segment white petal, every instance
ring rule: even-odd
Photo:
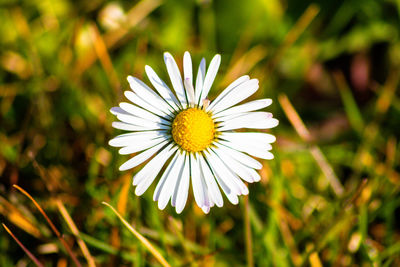
[[[178,193],[182,183],[182,177],[185,176],[186,172],[187,172],[187,168],[189,168],[189,159],[188,154],[186,151],[182,151],[183,163],[182,169],[181,169],[176,181],[175,186],[173,189],[173,193],[171,197],[171,205],[174,207],[176,207]]]
[[[183,108],[186,108],[187,104],[187,101],[185,92],[182,81],[181,75],[178,67],[174,59],[170,53],[166,52],[165,54],[164,52],[164,59],[170,79],[177,96]]]
[[[278,125],[278,120],[272,118],[272,114],[267,112],[250,112],[228,120],[219,124],[218,131],[226,131],[230,130],[243,128],[262,129],[267,129],[272,128]]]
[[[133,125],[121,122],[117,121],[119,122],[114,122],[112,123],[112,127],[117,129],[131,131],[139,131],[152,130],[156,130],[154,129],[149,129],[145,127],[136,125]]]
[[[175,165],[178,157],[179,157],[180,153],[175,153],[174,157],[172,159],[168,165],[166,169],[162,175],[157,185],[153,195],[153,199],[154,201],[158,201],[160,196],[161,191],[165,185],[168,177],[171,175],[171,172]]]
[[[154,106],[158,107],[162,110],[168,110],[171,112],[174,110],[158,95],[150,88],[144,83],[140,80],[132,76],[128,76],[127,79],[129,83],[132,90],[139,96],[150,104]]]
[[[166,125],[171,124],[171,122],[163,118],[141,108],[126,102],[121,102],[119,105],[123,110],[134,116],[142,118],[151,121],[166,124]]]
[[[155,106],[149,102],[146,102],[149,101],[151,101],[151,99],[150,99],[146,101],[138,96],[138,95],[131,91],[125,91],[124,94],[130,101],[140,107],[157,115],[161,117],[170,117],[172,118],[171,112],[168,110],[163,110],[162,108]]]
[[[235,173],[244,180],[250,183],[254,182],[253,181],[253,179],[249,172],[248,174],[247,172],[247,169],[242,169],[243,165],[239,163],[230,157],[229,156],[229,155],[220,151],[219,150],[219,154],[217,148],[216,151],[223,162],[227,164],[234,173]]]
[[[149,140],[138,141],[134,143],[133,142],[124,147],[119,150],[119,154],[124,155],[126,155],[134,153],[147,149],[156,145],[166,140],[168,140],[171,138],[167,137],[161,137],[157,138]]]
[[[219,124],[218,125],[220,126],[220,123],[223,122],[228,122],[232,120],[233,119],[235,119],[244,115],[249,114],[247,113],[235,113],[237,114],[226,115],[228,116],[218,117],[214,118],[214,115],[213,118],[214,122]]]
[[[238,128],[242,128],[261,129],[268,129],[276,127],[279,123],[279,121],[278,120],[274,118],[271,118],[266,121],[258,122],[259,121],[249,122],[245,124]],[[240,126],[238,125],[235,126],[237,127],[227,127],[224,129],[222,130],[227,130],[238,129],[237,126]]]
[[[234,159],[227,153],[224,152],[217,148],[216,147],[215,151],[224,163],[235,173],[244,180],[250,183],[260,180],[260,176],[255,170],[250,168],[246,166]]]
[[[187,96],[190,104],[193,106],[196,104],[194,88],[193,87],[193,78],[192,61],[190,55],[190,53],[186,51],[184,54],[183,62],[184,72],[184,83],[186,90]]]
[[[119,170],[122,171],[124,171],[135,167],[139,165],[148,159],[152,156],[164,146],[167,144],[167,141],[164,141],[159,144],[150,148],[143,152],[137,155],[130,159],[120,166]]]
[[[201,207],[204,213],[207,214],[208,214],[210,210],[210,206],[204,206],[202,207]]]
[[[215,118],[232,115],[235,114],[252,111],[258,110],[266,107],[272,104],[272,100],[270,99],[259,99],[244,104],[232,107],[218,113],[214,114],[213,114]]]
[[[242,83],[234,88],[223,97],[219,102],[215,104],[216,105],[206,110],[209,110],[216,114],[217,113],[226,109],[244,100],[253,94],[258,90],[259,86],[259,81],[256,79],[252,79],[250,80]]]
[[[159,153],[142,168],[134,177],[133,181],[133,185],[137,185],[135,192],[136,195],[139,196],[143,194],[151,184],[165,163],[168,159],[177,149],[177,146],[173,147],[170,145],[165,148]]]
[[[177,189],[176,194],[176,198],[174,198],[175,194],[174,195],[172,199],[172,203],[171,204],[176,207],[176,211],[179,215],[180,214],[184,208],[187,200],[189,188],[190,171],[189,162],[189,157],[187,154],[183,171],[182,175],[180,177],[180,181],[177,182]]]
[[[211,165],[215,164],[215,166],[217,170],[217,172],[220,171],[221,177],[222,180],[232,188],[235,187],[236,192],[240,195],[247,195],[248,193],[248,189],[246,186],[239,178],[231,169],[227,164],[223,162],[218,154],[214,149],[215,148],[210,148],[209,151],[212,159],[211,161]],[[220,149],[219,152],[221,152]]]
[[[221,180],[225,186],[226,191],[225,189],[224,191],[232,192],[238,195],[240,194],[240,191],[238,187],[234,184],[232,180],[227,178],[229,175],[229,173],[220,161],[211,150],[205,150],[204,153],[207,160],[214,172],[215,176]],[[220,183],[221,188],[223,188],[224,190],[224,188]],[[217,180],[219,183],[218,179]]]
[[[145,68],[146,73],[150,81],[153,85],[157,91],[170,106],[176,110],[179,110],[180,103],[165,82],[161,79],[159,77],[155,72],[150,66],[146,65]]]
[[[139,142],[146,140],[151,140],[160,137],[165,136],[166,134],[160,131],[146,131],[142,132],[139,132],[122,134],[115,137],[109,141],[109,145],[115,147],[121,147],[130,145]]]
[[[252,174],[252,175],[254,182],[259,182],[261,179],[261,177],[259,173],[253,169],[250,169],[249,167],[249,172],[253,173]]]
[[[195,106],[196,103],[195,98],[195,94],[194,89],[192,83],[192,82],[189,78],[185,78],[185,81],[184,81],[187,94],[189,101],[192,107]]]
[[[245,75],[240,77],[230,84],[222,93],[218,95],[216,99],[213,101],[212,102],[207,109],[207,111],[212,110],[217,103],[222,99],[232,90],[243,83],[249,80],[251,78],[247,75]],[[197,90],[197,87],[196,88]]]
[[[183,60],[184,74],[184,79],[190,79],[188,80],[193,81],[192,61],[191,58],[190,53],[186,51],[184,54]]]
[[[221,165],[219,161],[217,162],[212,154],[206,151],[204,153],[208,163],[219,185],[220,186],[230,202],[233,204],[237,204],[238,203],[238,199],[237,195],[241,194],[240,193],[240,190],[233,181],[226,177],[230,174],[227,173],[225,169],[221,168],[220,169]]]
[[[218,207],[222,207],[223,205],[223,199],[217,184],[214,176],[205,160],[202,155],[198,155],[200,156],[198,157],[201,169],[201,173],[206,183],[209,193],[210,200],[214,202]],[[211,205],[212,207],[212,203],[210,203]]]
[[[203,87],[206,70],[206,62],[205,58],[202,58],[202,59],[199,66],[196,80],[195,91],[195,97],[197,104],[203,104],[201,103],[200,102],[200,98]]]
[[[207,189],[206,184],[201,174],[200,168],[199,161],[197,157],[194,157],[193,153],[191,153],[190,156],[190,165],[193,194],[196,202],[199,207],[202,208],[205,206],[209,207],[210,206],[208,198],[208,193]]]
[[[214,143],[214,144],[217,148],[222,150],[225,153],[231,156],[231,157],[244,165],[254,169],[260,169],[262,168],[262,164],[253,158],[247,155],[228,146],[223,145],[217,142]]]
[[[219,138],[227,140],[233,142],[238,142],[243,143],[248,142],[252,144],[263,144],[263,145],[272,143],[276,141],[276,137],[273,135],[267,133],[253,132],[222,132]]]
[[[221,61],[221,56],[218,54],[213,57],[213,58],[207,71],[207,73],[205,77],[203,86],[200,99],[200,103],[202,103],[204,99],[206,99],[207,96],[210,90],[218,71]]]
[[[208,199],[209,203],[208,207],[210,208],[215,206],[215,204],[212,198],[211,193],[208,189]],[[222,207],[223,203],[223,201],[221,204]],[[222,200],[222,195],[221,198]]]
[[[129,118],[130,122],[126,121],[122,119],[121,121],[127,122],[127,123],[144,127],[146,130],[150,127],[146,125],[146,121],[150,123],[151,123],[150,129],[151,128],[154,128],[154,125],[162,124],[167,125],[171,125],[171,122],[166,120],[159,116],[157,116],[145,110],[131,104],[122,102],[120,105],[122,107],[114,107],[110,109],[110,112],[118,118],[120,116],[124,118]],[[138,121],[134,122],[131,121],[136,119],[137,117]],[[140,122],[145,121],[144,124]]]
[[[183,154],[179,151],[175,154],[175,158],[171,161],[170,165],[172,166],[170,172],[166,175],[165,182],[159,186],[157,186],[156,190],[157,194],[155,196],[156,199],[158,199],[158,205],[159,209],[163,210],[168,203],[169,200],[174,192],[174,191],[178,177],[183,170],[184,166],[184,160],[185,158]]]
[[[112,107],[110,110],[110,112],[114,115],[122,114],[129,115],[129,113],[121,108],[119,107]]]
[[[154,122],[144,119],[134,116],[130,115],[118,114],[117,117],[120,121],[130,124],[137,125],[144,127],[147,129],[170,129],[170,123],[166,124],[164,124],[160,121],[161,122]]]
[[[265,159],[273,159],[274,157],[272,153],[268,152],[268,151],[265,147],[255,146],[245,146],[241,144],[234,142],[228,142],[220,140],[218,142],[223,145],[228,146],[236,150],[247,153],[250,155],[260,158]]]

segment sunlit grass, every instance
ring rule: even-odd
[[[9,1],[0,5],[0,223],[0,266],[74,266],[288,266],[400,266],[400,193],[399,155],[400,117],[399,81],[400,77],[399,1],[322,1],[312,4],[306,1],[243,1],[233,4],[228,1],[176,1],[144,0],[138,2],[64,1]],[[168,80],[161,53],[168,50],[176,56],[179,65],[185,50],[190,51],[195,63],[204,55],[209,62],[216,52],[222,55],[221,71],[211,92],[213,97],[233,79],[245,74],[260,80],[260,88],[253,98],[273,98],[271,110],[281,123],[273,132],[278,140],[274,147],[275,160],[263,162],[260,183],[249,185],[250,194],[236,206],[225,203],[224,208],[213,208],[207,216],[196,206],[191,191],[186,209],[178,216],[171,207],[161,212],[152,200],[152,188],[140,198],[133,194],[132,177],[138,168],[129,173],[118,172],[118,168],[126,159],[107,146],[108,140],[116,134],[111,127],[112,117],[108,110],[123,98],[122,92],[129,87],[125,76],[132,75],[145,79],[144,66],[151,64],[164,80]],[[101,202],[109,203],[111,209]]]

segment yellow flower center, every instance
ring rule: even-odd
[[[201,151],[206,148],[210,145],[214,138],[215,130],[215,126],[213,121],[209,115],[204,111],[200,109],[194,108],[190,108],[180,112],[175,118],[172,124],[172,136],[175,142],[183,149],[190,152],[196,152]]]

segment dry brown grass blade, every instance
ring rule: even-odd
[[[2,225],[8,233],[22,249],[35,264],[39,267],[44,267],[44,265],[28,250],[18,239],[4,223],[2,223]]]
[[[395,95],[400,79],[399,70],[398,71],[397,69],[390,72],[388,77],[383,88],[382,87],[382,92],[379,97],[376,103],[376,110],[378,114],[385,114],[391,105]]]
[[[247,52],[248,53],[243,54],[229,70],[221,83],[224,86],[231,82],[236,78],[245,73],[249,72],[253,67],[267,56],[267,51],[265,47],[260,45],[254,47]]]
[[[124,216],[126,212],[126,208],[128,200],[129,190],[131,187],[131,175],[128,173],[122,177],[123,183],[119,198],[117,205],[117,209],[120,213],[123,217]]]
[[[127,14],[127,19],[126,23],[115,30],[109,32],[104,35],[104,41],[106,49],[111,49],[122,39],[129,33],[130,29],[136,26],[140,22],[144,19],[156,8],[161,5],[162,1],[160,0],[143,0],[135,5]],[[97,59],[96,52],[92,51],[77,61],[74,69],[76,74],[80,75],[94,63]]]
[[[183,231],[183,225],[181,221],[179,219],[179,221],[171,216],[169,216],[168,219],[170,223],[171,227],[178,239],[181,244],[183,249],[185,261],[184,265],[187,264],[192,263],[194,262],[194,258],[192,253],[189,248],[185,239],[185,237]]]
[[[289,250],[291,259],[294,266],[302,266],[302,257],[299,252],[293,235],[290,227],[297,229],[301,227],[301,221],[292,217],[293,215],[288,211],[278,202],[274,200],[268,200],[267,202],[269,206],[277,212],[278,218],[278,226],[282,237],[284,242]],[[298,225],[294,228],[293,225]],[[292,220],[291,224],[289,220]]]
[[[138,239],[160,263],[162,266],[167,267],[171,267],[167,261],[165,259],[151,243],[143,236],[132,227],[118,212],[115,208],[108,203],[107,202],[103,202],[101,203],[109,207],[131,233]]]
[[[294,265],[296,266],[300,266],[302,261],[302,259],[298,251],[296,244],[296,242],[291,231],[287,221],[285,217],[282,213],[282,207],[279,211],[279,218],[280,216],[279,223],[279,228],[285,243],[288,247],[290,252],[290,256]]]
[[[17,32],[20,38],[30,43],[29,49],[30,49],[29,53],[31,57],[31,61],[29,63],[31,66],[29,73],[23,74],[25,77],[29,76],[33,74],[39,75],[43,73],[42,63],[36,47],[31,41],[32,39],[32,32],[27,18],[24,14],[23,10],[19,7],[16,7],[10,10],[10,14],[11,16]]]
[[[56,203],[59,210],[62,215],[67,223],[71,231],[75,236],[78,244],[81,249],[82,253],[86,259],[89,267],[95,267],[96,265],[94,259],[91,254],[83,240],[79,237],[79,231],[62,202],[59,200],[57,200]]]
[[[309,258],[310,266],[313,267],[321,267],[323,266],[317,252],[314,252],[310,254]]]
[[[134,27],[147,17],[151,12],[162,4],[162,0],[142,0],[136,5],[127,13],[127,17],[125,25],[123,25],[115,30],[108,33],[104,37],[107,47],[111,47],[115,45],[119,41],[128,33],[130,29]]]
[[[275,65],[279,60],[287,49],[294,43],[305,30],[317,15],[319,13],[320,9],[316,4],[311,4],[302,15],[286,36],[282,44],[271,61],[270,65]]]
[[[331,166],[330,166],[322,152],[317,145],[310,144],[310,151],[312,155],[321,169],[332,188],[334,192],[338,197],[342,196],[344,192],[344,188],[335,174]],[[285,94],[281,94],[278,99],[283,110],[296,131],[303,140],[308,143],[312,140],[311,135],[298,114],[290,102],[288,98]]]
[[[399,70],[395,69],[390,72],[388,77],[380,92],[379,91],[379,96],[375,104],[375,111],[376,111],[374,120],[369,122],[364,129],[362,138],[363,142],[359,147],[353,161],[353,165],[355,169],[359,172],[365,166],[370,168],[372,164],[375,164],[372,157],[368,157],[370,148],[370,144],[373,144],[380,133],[380,123],[389,109],[395,97],[396,92],[400,79]]]
[[[116,72],[112,64],[112,62],[105,43],[95,23],[93,23],[89,25],[89,30],[92,43],[95,52],[100,61],[101,64],[114,90],[118,93],[117,89],[118,90],[120,86],[119,80]]]
[[[22,193],[29,198],[44,217],[53,231],[56,235],[67,251],[73,261],[75,265],[81,267],[81,265],[77,259],[76,255],[73,252],[60,233],[50,219],[45,212],[32,196],[26,191],[17,185],[13,185],[13,187],[20,191]]]
[[[20,211],[20,210],[11,203],[1,196],[0,197],[0,214],[1,214],[9,219],[8,220],[12,222],[15,225],[29,234],[37,238],[38,238],[42,235],[41,234],[38,228],[27,218]]]

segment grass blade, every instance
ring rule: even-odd
[[[40,212],[44,217],[50,226],[53,231],[56,235],[65,248],[72,259],[76,266],[81,267],[81,265],[77,259],[76,255],[73,252],[60,233],[50,219],[45,212],[32,196],[26,191],[17,185],[14,184],[13,187],[17,189],[31,200]]]
[[[342,72],[336,72],[333,76],[335,80],[341,96],[347,116],[352,127],[359,133],[361,133],[362,129],[364,128],[364,124],[361,113],[359,109],[355,100]]]
[[[317,145],[311,145],[310,150],[311,153],[314,158],[324,174],[332,188],[334,192],[337,196],[343,196],[344,189],[338,178]],[[279,97],[279,101],[281,106],[289,120],[301,138],[306,142],[311,142],[311,136],[308,130],[286,95],[282,93]]]
[[[95,262],[86,245],[83,240],[79,237],[79,231],[74,222],[68,213],[68,212],[63,204],[60,200],[57,200],[56,204],[60,212],[64,218],[68,225],[70,229],[77,239],[77,242],[82,252],[88,263],[88,267],[96,267]]]
[[[2,223],[2,225],[8,233],[15,241],[24,251],[33,262],[39,267],[44,267],[44,265],[27,249],[18,239],[4,223]]]
[[[171,267],[167,261],[165,259],[155,248],[147,239],[138,232],[120,215],[117,210],[108,203],[107,202],[103,202],[101,203],[109,207],[117,216],[120,220],[125,226],[135,237],[139,239],[139,240],[149,251],[161,264],[162,266],[167,267]]]
[[[254,266],[252,237],[250,221],[250,207],[248,195],[244,196],[244,223],[245,221],[244,228],[246,244],[246,249],[247,265],[248,267],[252,267]]]

